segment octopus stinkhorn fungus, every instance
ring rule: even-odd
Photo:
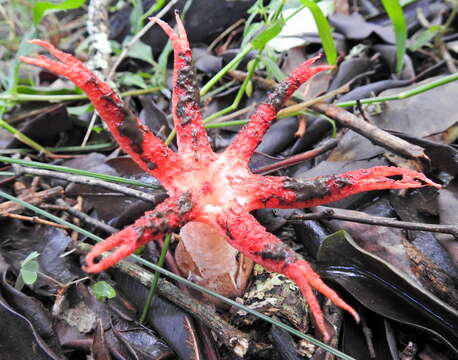
[[[170,196],[153,210],[147,212],[133,224],[95,245],[93,249],[86,257],[85,271],[92,273],[102,271],[131,254],[141,246],[179,228],[190,221],[199,221],[211,225],[221,233],[230,244],[251,259],[271,271],[282,273],[296,283],[307,300],[316,323],[325,340],[329,339],[322,312],[313,290],[317,290],[338,306],[347,311],[358,321],[359,317],[356,311],[339,297],[336,292],[326,285],[306,261],[263,227],[249,212],[261,208],[303,208],[331,202],[358,193],[371,190],[416,188],[424,186],[439,186],[420,173],[405,169],[383,166],[347,172],[339,175],[300,179],[276,176],[264,176],[253,174],[248,167],[249,160],[278,111],[299,86],[315,74],[332,68],[325,65],[313,66],[316,58],[308,60],[294,70],[267,98],[256,110],[228,148],[222,153],[213,153],[203,126],[198,93],[192,62],[192,55],[183,24],[177,14],[177,32],[161,20],[155,19],[171,39],[174,51],[173,91],[172,102],[173,119],[177,134],[178,153],[174,152],[142,124],[110,87],[96,76],[74,57],[57,49],[49,43],[39,40],[29,41],[48,50],[57,60],[41,56],[36,58],[20,57],[23,62],[41,67],[69,79],[85,92],[121,147],[145,171],[158,179]],[[97,256],[114,249],[110,255],[97,262]]]

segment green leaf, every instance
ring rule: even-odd
[[[39,252],[34,251],[28,255],[22,262],[21,264],[21,268],[19,276],[20,276],[25,284],[30,285],[34,283],[37,279],[37,273],[39,269],[39,265],[37,261],[34,260],[39,256]]]
[[[37,26],[40,22],[43,16],[46,12],[55,11],[67,10],[74,9],[81,7],[85,2],[85,0],[66,0],[61,3],[54,3],[46,1],[40,1],[36,3],[33,9],[33,24]]]
[[[141,0],[136,0],[129,19],[131,26],[131,34],[135,34],[139,31],[140,31],[143,26],[142,20],[143,12],[143,5]]]
[[[443,30],[443,27],[440,25],[433,25],[428,28],[417,33],[409,40],[409,44],[408,46],[409,50],[414,51],[416,51],[424,46],[428,45],[439,32]]]
[[[19,59],[22,56],[28,55],[31,51],[34,45],[30,44],[28,41],[36,37],[37,31],[35,27],[31,27],[23,36],[13,62],[10,66],[10,72],[8,78],[8,91],[11,95],[17,93],[17,87],[19,72],[19,68],[21,63]]]
[[[266,56],[262,56],[261,58],[261,62],[263,63],[267,70],[270,75],[274,77],[277,82],[280,82],[286,78],[285,74],[282,71],[279,67],[273,60]]]
[[[398,0],[382,0],[382,3],[388,15],[393,23],[396,41],[396,72],[399,73],[402,71],[403,67],[404,57],[406,50],[407,30],[406,21],[403,12],[402,8]]]
[[[32,285],[37,279],[37,272],[35,271],[30,271],[22,270],[20,271],[20,275],[22,278],[24,283],[28,285]]]
[[[83,114],[92,110],[93,110],[93,108],[92,104],[84,104],[84,105],[67,107],[67,112],[71,115],[75,116],[79,116]]]
[[[143,78],[139,74],[135,74],[128,72],[126,72],[122,74],[122,75],[119,79],[119,83],[126,86],[136,86],[144,89],[148,87],[147,86]]]
[[[116,296],[116,292],[114,288],[108,283],[105,281],[100,281],[91,286],[91,287],[94,293],[94,294],[99,301],[103,301],[107,299],[110,299]]]
[[[319,34],[322,44],[327,60],[330,65],[335,65],[337,58],[337,51],[334,42],[330,25],[322,11],[318,5],[314,2],[310,0],[300,0],[300,2],[310,10],[317,26]]]
[[[22,262],[22,266],[23,266],[30,261],[36,259],[40,254],[36,251],[34,251],[30,253]]]
[[[283,27],[285,22],[283,18],[281,17],[280,17],[273,23],[266,28],[252,40],[252,45],[255,49],[260,50],[272,39],[280,33]]]
[[[94,126],[92,129],[93,132],[97,134],[101,133],[104,129],[102,127],[98,126]]]
[[[137,41],[128,52],[128,56],[134,58],[147,62],[151,64],[154,64],[153,58],[152,51],[151,47],[141,41]],[[130,39],[125,39],[130,42]]]
[[[38,262],[34,260],[30,260],[22,265],[21,270],[29,272],[37,272],[39,268],[39,266]]]

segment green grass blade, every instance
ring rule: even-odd
[[[330,25],[319,6],[314,2],[310,0],[301,0],[299,1],[310,10],[318,28],[319,35],[321,39],[323,48],[328,62],[331,65],[335,65],[337,58],[337,52],[332,35],[331,29]]]
[[[53,11],[58,11],[75,9],[81,7],[85,2],[85,0],[67,0],[60,3],[56,3],[45,1],[36,2],[33,11],[33,24],[38,25],[45,13]]]
[[[406,51],[407,31],[407,27],[405,18],[403,12],[402,8],[398,0],[382,0],[382,3],[385,9],[393,24],[395,34],[396,42],[396,72],[399,73],[401,72],[403,68],[404,56]]]
[[[42,169],[56,171],[78,175],[91,177],[107,181],[131,185],[144,187],[156,189],[161,188],[158,184],[151,184],[131,179],[110,175],[96,173],[88,171],[70,168],[63,166],[24,160],[4,156],[0,156],[0,162],[11,164],[18,164],[18,165]]]

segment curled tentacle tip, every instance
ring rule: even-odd
[[[352,308],[351,311],[349,311],[352,316],[353,316],[354,320],[358,323],[360,323],[360,317],[358,313]]]
[[[330,70],[333,70],[337,67],[334,65],[318,65],[313,68],[314,70],[315,68],[318,72]]]
[[[46,41],[39,39],[33,39],[26,41],[31,44],[36,45],[49,49],[54,49],[54,46],[50,43]]]
[[[441,185],[436,183],[428,178],[424,175],[420,173],[417,174],[412,176],[413,175],[407,175],[403,174],[402,173],[403,177],[401,181],[407,184],[411,184],[416,187],[431,186],[441,190],[442,186]]]
[[[118,260],[112,261],[114,260],[109,258],[111,257],[108,257],[96,263],[94,263],[94,262],[96,255],[91,255],[91,253],[90,253],[86,256],[85,260],[85,264],[82,268],[84,272],[91,273],[98,273],[103,271],[107,269],[120,260]]]

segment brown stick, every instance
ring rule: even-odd
[[[63,195],[63,187],[57,186],[40,192],[32,193],[26,193],[18,198],[33,205],[37,205],[43,202]],[[12,201],[7,201],[0,204],[0,216],[6,213],[21,213],[24,209],[22,206]]]
[[[376,216],[372,216],[365,213],[357,211],[326,207],[321,206],[311,208],[315,212],[301,215],[293,215],[290,219],[294,221],[298,220],[302,221],[307,220],[315,220],[326,219],[330,220],[334,219],[339,220],[349,221],[366,224],[383,226],[401,228],[409,230],[425,231],[450,234],[458,238],[458,225],[444,225],[399,221],[394,219]]]
[[[375,144],[390,150],[399,155],[410,159],[419,160],[425,163],[429,163],[429,159],[425,154],[423,148],[412,144],[381,129],[371,124],[364,121],[360,118],[349,112],[332,104],[319,103],[311,105],[311,109],[324,114],[340,123],[342,125],[349,128],[367,138]]]

